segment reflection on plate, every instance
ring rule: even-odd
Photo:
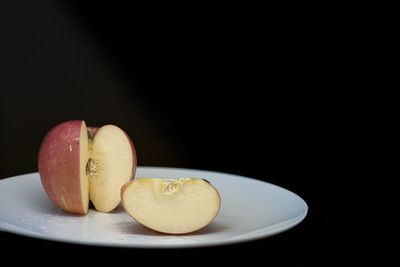
[[[228,244],[242,242],[267,237],[292,228],[304,219],[308,210],[307,204],[299,196],[281,187],[247,177],[217,172],[200,170],[156,167],[138,167],[136,177],[180,178],[185,177],[204,178],[211,182],[219,191],[222,200],[220,212],[211,224],[201,230],[185,235],[169,235],[156,232],[146,228],[135,222],[120,206],[111,213],[103,213],[90,209],[87,216],[69,214],[59,209],[49,200],[42,187],[38,173],[27,174],[0,180],[0,230],[37,238],[80,244],[104,246],[147,248],[164,248],[197,247]]]

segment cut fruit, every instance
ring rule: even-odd
[[[91,151],[86,170],[89,178],[89,185],[90,199],[95,207],[99,211],[108,212],[114,209],[121,202],[120,195],[120,190],[123,185],[132,178],[133,162],[134,162],[130,139],[127,136],[120,128],[112,125],[107,125],[100,128],[94,136]]]
[[[88,154],[88,139],[85,122],[81,121],[69,121],[58,125],[50,130],[42,142],[38,157],[38,167],[42,184],[47,194],[54,204],[62,209],[72,213],[85,214],[88,212],[89,198],[89,191],[88,180],[86,177],[85,170]]]
[[[164,179],[154,178],[137,178],[136,180],[129,182],[122,187],[121,192],[121,197],[123,206],[129,215],[138,222],[147,227],[160,232],[171,234],[182,234],[192,232],[201,229],[210,223],[218,213],[220,208],[220,197],[218,192],[208,181],[198,178]]]
[[[38,165],[39,172],[44,189],[49,197],[57,206],[66,211],[78,214],[87,214],[90,197],[97,211],[108,212],[114,209],[120,202],[120,187],[134,177],[137,163],[134,145],[126,133],[115,125],[107,125],[100,128],[94,127],[87,127],[84,121],[75,120],[62,123],[53,128],[45,137],[39,150]]]

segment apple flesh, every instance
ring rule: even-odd
[[[198,178],[165,179],[153,178],[138,178],[125,184],[121,189],[121,199],[124,208],[131,217],[139,223],[156,231],[171,234],[183,234],[192,232],[200,229],[206,226],[215,218],[219,211],[221,200],[218,192],[208,181]]]
[[[87,127],[83,120],[75,120],[61,123],[49,131],[43,140],[39,150],[38,163],[39,174],[45,191],[53,203],[67,212],[79,214],[87,214],[90,199],[97,211],[109,212],[120,204],[120,187],[134,177],[137,164],[135,148],[129,136],[121,129],[113,125],[106,125],[102,127]]]
[[[133,144],[128,135],[119,128],[113,125],[107,125],[102,127],[95,133],[89,153],[89,158],[86,167],[86,173],[89,179],[89,193],[90,199],[95,207],[98,211],[109,212],[119,205],[121,201],[120,194],[121,187],[127,182],[134,177],[136,168],[136,155]]]

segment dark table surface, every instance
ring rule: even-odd
[[[34,239],[1,232],[1,258],[25,258],[24,254],[15,256],[14,251],[32,252],[30,260],[48,262],[56,257],[59,262],[72,262],[85,255],[100,263],[106,258],[120,262],[132,260],[135,265],[139,259],[160,260],[170,263],[184,259],[207,263],[257,259],[273,266],[321,266],[351,263],[372,263],[376,266],[394,266],[399,263],[395,214],[398,209],[394,174],[390,170],[395,160],[384,150],[392,146],[390,116],[393,106],[383,104],[377,93],[366,92],[359,76],[340,55],[336,46],[328,46],[319,28],[305,30],[296,23],[266,29],[261,26],[240,33],[240,27],[219,29],[229,36],[221,37],[218,28],[210,35],[197,36],[189,31],[187,42],[180,52],[167,49],[166,38],[170,33],[160,25],[146,34],[159,36],[158,42],[149,43],[139,37],[144,27],[133,27],[130,12],[113,5],[91,7],[81,3],[59,1],[32,3],[28,1],[22,4],[9,3],[0,9],[2,13],[0,61],[0,124],[0,179],[37,171],[37,154],[41,140],[49,129],[60,122],[72,119],[84,119],[88,125],[96,126],[111,123],[119,126],[129,134],[136,146],[139,166],[167,166],[211,170],[244,175],[279,185],[300,195],[309,204],[309,213],[303,222],[294,228],[275,236],[255,241],[227,246],[176,250],[144,250],[76,245]],[[174,71],[190,64],[199,67],[200,72]],[[136,72],[141,66],[159,66],[161,71]],[[256,36],[263,33],[270,39],[263,43]],[[193,50],[187,47],[193,42],[199,45]]]

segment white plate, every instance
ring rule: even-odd
[[[66,213],[58,208],[49,200],[42,187],[38,173],[27,174],[0,180],[0,230],[42,239],[73,243],[90,245],[147,248],[164,248],[197,247],[228,244],[242,242],[270,236],[292,228],[304,219],[308,210],[307,204],[299,196],[281,187],[257,180],[237,175],[209,171],[186,169],[155,167],[138,167],[136,177],[180,178],[184,177],[203,178],[208,180],[216,187],[220,194],[222,202],[220,212],[211,224],[199,231],[184,235],[169,235],[156,232],[139,225],[119,206],[113,213],[103,213],[90,209],[88,215],[74,215]]]

